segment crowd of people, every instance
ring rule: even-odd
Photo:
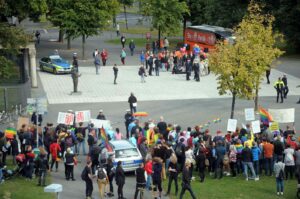
[[[136,189],[134,197],[136,199],[140,191],[142,195],[145,190],[153,191],[155,198],[161,198],[163,193],[162,182],[168,178],[168,185],[164,195],[169,195],[174,181],[175,187],[175,196],[179,193],[178,179],[181,174],[181,188],[179,197],[183,198],[186,190],[190,192],[192,198],[196,198],[191,187],[191,181],[204,183],[207,175],[219,180],[226,176],[235,177],[239,175],[244,175],[246,181],[252,180],[257,181],[264,176],[276,176],[277,195],[283,195],[283,180],[292,180],[296,176],[299,180],[300,166],[300,150],[295,135],[295,131],[288,126],[286,130],[274,133],[269,130],[268,126],[262,124],[261,133],[253,134],[250,124],[243,128],[237,128],[235,132],[224,133],[218,130],[213,136],[208,129],[202,129],[198,126],[182,129],[179,125],[167,124],[162,116],[158,122],[150,120],[142,124],[139,120],[132,116],[132,112],[128,110],[124,117],[127,132],[125,137],[120,131],[118,127],[113,134],[106,134],[108,140],[114,140],[127,139],[139,149],[144,161],[136,171]],[[77,163],[77,156],[81,154],[87,156],[87,164],[80,177],[86,182],[86,197],[91,199],[93,190],[93,180],[96,179],[99,188],[100,198],[114,197],[113,179],[118,187],[118,199],[124,199],[123,188],[126,177],[120,160],[115,169],[113,157],[109,154],[105,143],[101,138],[101,132],[91,124],[84,126],[83,122],[76,125],[67,126],[61,124],[56,127],[49,123],[44,128],[36,131],[35,125],[23,125],[12,138],[1,131],[0,136],[1,161],[0,179],[3,183],[3,173],[7,155],[12,154],[13,164],[18,164],[21,168],[20,172],[26,179],[31,180],[34,174],[38,179],[38,185],[46,186],[45,179],[48,171],[58,173],[60,161],[64,164],[66,180],[75,182],[74,167]],[[97,119],[106,119],[101,109],[97,117]],[[109,183],[109,191],[105,194],[105,187]],[[38,156],[33,149],[39,147]],[[36,141],[37,131],[40,135]],[[137,101],[128,101],[132,103]]]

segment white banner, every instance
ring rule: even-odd
[[[273,121],[280,123],[293,123],[295,120],[295,109],[293,108],[289,108],[291,109],[268,109],[268,110],[271,115],[273,119]]]
[[[237,120],[235,119],[228,119],[227,130],[227,131],[231,132],[235,132],[236,130],[237,124]]]
[[[58,115],[57,123],[60,124],[73,125],[74,121],[74,114],[71,113],[59,112]]]
[[[76,111],[75,114],[75,119],[76,123],[83,122],[89,122],[91,118],[91,114],[90,110],[87,110],[83,111]]]
[[[245,120],[247,121],[251,121],[255,120],[255,117],[254,108],[246,108],[245,111]]]
[[[261,132],[260,123],[260,121],[258,120],[254,121],[251,122],[252,130],[254,134],[259,133]]]
[[[93,126],[96,128],[102,128],[102,127],[106,129],[107,128],[109,128],[110,130],[111,126],[111,125],[109,120],[105,120],[91,119],[90,122],[95,125]]]

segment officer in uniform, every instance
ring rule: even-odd
[[[77,91],[78,85],[78,80],[81,75],[79,73],[77,69],[78,68],[73,67],[71,72],[71,76],[73,80],[73,90],[74,88],[73,92],[75,93],[79,91]]]
[[[280,77],[278,79],[274,84],[274,88],[276,89],[277,93],[277,104],[279,100],[279,96],[280,94],[281,102],[282,104],[283,102],[283,94],[285,86],[283,81],[282,81]]]

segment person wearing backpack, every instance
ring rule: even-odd
[[[278,156],[277,161],[274,165],[274,171],[276,179],[277,195],[283,195],[284,187],[284,176],[285,164],[281,161],[283,160],[282,156]]]
[[[74,173],[75,157],[75,155],[71,149],[72,148],[67,148],[67,149],[64,155],[65,167],[66,180],[69,181],[71,178],[73,182],[74,180],[75,182]]]
[[[109,159],[108,157],[106,168],[108,178],[109,182],[109,188],[110,192],[106,195],[109,197],[114,197],[113,182],[113,181],[115,174],[115,170],[111,156]]]
[[[288,144],[287,143],[286,148],[284,151],[284,155],[285,171],[285,177],[287,181],[288,177],[288,174],[290,174],[290,179],[293,179],[295,167],[295,162],[294,158],[295,150],[291,147],[292,146]]]
[[[92,167],[92,163],[91,161],[87,161],[87,163],[81,174],[81,177],[84,182],[85,180],[86,186],[86,199],[92,199],[93,186],[93,182],[92,179],[93,181]]]
[[[47,171],[49,168],[48,160],[47,158],[47,154],[44,148],[40,148],[40,153],[38,157],[37,164],[36,166],[38,171],[38,186],[46,186],[46,179]]]
[[[175,151],[176,157],[177,155],[178,164],[181,166],[179,167],[180,169],[179,171],[181,172],[184,166],[185,160],[185,145],[183,144],[184,140],[184,138],[181,138],[176,146]]]
[[[100,199],[104,199],[104,194],[106,186],[108,182],[108,178],[107,173],[105,169],[102,165],[99,165],[97,168],[96,172],[98,188],[99,188],[99,195]]]

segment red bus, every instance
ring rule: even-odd
[[[185,29],[184,42],[184,43],[188,45],[187,50],[192,50],[194,45],[196,44],[201,47],[201,49],[205,51],[203,52],[207,52],[210,50],[215,48],[215,44],[219,41],[225,42],[228,43],[233,43],[234,40],[233,33],[232,29],[231,29],[215,26],[206,25],[204,24],[205,25],[194,26],[190,26]]]

